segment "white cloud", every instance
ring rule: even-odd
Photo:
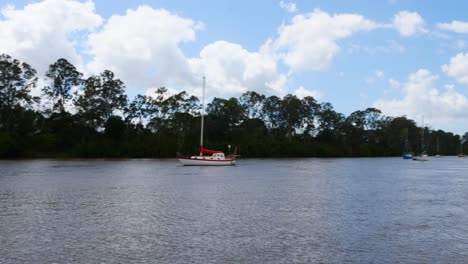
[[[125,81],[131,87],[145,88],[151,86],[161,86],[173,83],[183,83],[191,80],[191,75],[187,59],[179,47],[181,43],[195,40],[195,31],[202,28],[201,24],[188,19],[177,16],[163,9],[156,9],[146,6],[141,6],[136,9],[128,9],[125,15],[115,15],[111,16],[101,31],[90,34],[89,38],[90,54],[95,55],[88,65],[91,71],[96,73],[106,69],[114,71],[118,77]]]
[[[444,73],[445,73],[449,76],[454,78],[460,83],[468,84],[468,53],[460,53],[455,56],[451,58],[449,64],[446,64],[442,65],[442,69]]]
[[[455,20],[450,23],[441,23],[437,24],[437,26],[439,29],[456,32],[457,33],[464,33],[464,34],[468,33],[468,22],[457,21]]]
[[[377,70],[374,72],[376,77],[380,79],[384,77],[385,75],[385,73],[384,72],[380,70]]]
[[[401,11],[393,17],[393,27],[399,31],[400,35],[407,37],[420,33],[424,33],[428,31],[424,27],[425,22],[423,18],[419,14],[415,12]]]
[[[390,88],[395,89],[399,89],[401,87],[401,83],[398,81],[392,78],[391,77],[388,81]]]
[[[267,94],[285,94],[286,77],[278,73],[276,59],[270,54],[266,48],[262,48],[257,52],[250,52],[246,50],[240,45],[224,41],[217,41],[204,47],[200,53],[200,58],[194,58],[190,60],[190,66],[195,76],[206,76],[207,80],[206,93],[212,96],[218,96],[222,95],[229,96],[237,96],[247,91],[252,90]],[[201,95],[199,86],[194,89],[194,94]]]
[[[435,87],[434,83],[438,77],[425,69],[420,69],[414,73],[410,74],[406,83],[402,85],[403,91],[405,94],[403,98],[394,100],[382,99],[378,100],[374,103],[374,107],[380,109],[384,114],[394,116],[400,116],[405,115],[414,120],[421,120],[423,115],[429,126],[440,129],[462,133],[462,129],[461,124],[465,124],[468,120],[468,99],[464,95],[457,92],[453,86],[446,86],[440,90]]]
[[[173,14],[166,10],[153,8],[146,6],[141,6],[134,10],[129,8],[125,15],[113,15],[100,31],[89,35],[90,54],[95,56],[87,67],[94,72],[99,72],[105,69],[110,69],[130,87],[144,88],[164,86],[186,91],[197,96],[201,96],[201,78],[206,75],[206,97],[221,96],[237,96],[249,90],[254,90],[269,94],[285,94],[286,77],[277,71],[277,60],[270,49],[269,45],[265,45],[256,52],[247,51],[241,45],[224,41],[218,41],[209,44],[202,48],[199,57],[187,58],[180,48],[181,43],[195,41],[197,29],[202,28],[202,24]]]
[[[363,52],[372,55],[374,55],[378,53],[402,53],[406,52],[407,49],[396,41],[394,40],[389,40],[388,42],[387,40],[387,45],[373,46],[372,47],[364,46],[357,44],[351,44],[348,48],[348,52],[350,53]]]
[[[281,0],[279,4],[280,6],[280,7],[290,13],[293,13],[297,11],[297,8],[295,3],[291,3],[282,1]]]
[[[286,64],[290,67],[292,71],[315,70],[320,70],[326,68],[332,61],[335,56],[341,49],[336,42],[341,39],[349,37],[354,33],[361,31],[368,31],[378,27],[375,23],[359,15],[353,14],[343,14],[331,15],[316,8],[312,13],[301,15],[296,15],[289,24],[281,26],[278,31],[278,37],[271,44],[275,50]]]
[[[44,0],[44,1],[27,5],[22,9],[17,9],[13,6],[7,6],[0,11],[4,19],[0,19],[0,53],[7,53],[14,57],[27,62],[37,69],[39,74],[43,74],[51,63],[60,58],[65,58],[79,68],[82,60],[76,49],[80,41],[80,33],[91,30],[99,26],[102,22],[102,18],[94,12],[94,4],[90,1],[84,3],[70,0]]]
[[[301,99],[311,95],[316,100],[322,97],[323,95],[320,91],[316,90],[312,90],[306,89],[302,86],[301,86],[292,93]]]
[[[385,75],[386,74],[382,71],[380,70],[376,70],[374,71],[372,76],[366,79],[366,82],[370,84],[371,84],[375,82],[380,79],[383,79]]]

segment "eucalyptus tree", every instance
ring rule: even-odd
[[[302,128],[301,125],[305,112],[301,100],[294,95],[288,94],[281,99],[281,112],[280,110],[281,127],[285,130],[287,138],[291,141],[293,135],[297,132],[295,131]]]
[[[125,92],[125,84],[119,79],[115,79],[114,72],[107,70],[97,76],[91,76],[84,81],[84,88],[82,93],[78,95],[78,97],[74,103],[78,110],[78,113],[88,124],[96,129],[101,129],[109,117],[115,114],[119,114],[124,111],[128,101]]]
[[[317,114],[318,118],[318,124],[319,130],[318,137],[323,140],[327,141],[331,141],[336,140],[336,137],[341,135],[340,129],[343,124],[345,119],[344,115],[335,111],[331,103],[327,102],[323,102],[325,103],[321,103]]]
[[[83,80],[82,81],[83,74],[78,71],[75,66],[65,59],[61,58],[54,63],[50,65],[48,70],[45,75],[49,85],[43,88],[43,92],[48,98],[52,100],[53,104],[52,111],[65,112],[65,105],[72,97],[71,89],[82,84]]]
[[[150,112],[150,102],[151,98],[147,96],[141,95],[137,95],[134,99],[128,106],[125,110],[125,114],[126,118],[125,119],[127,123],[134,123],[142,125],[143,124],[143,120],[147,118],[149,116]]]
[[[207,109],[208,114],[213,117],[222,121],[226,126],[225,128],[232,128],[241,124],[245,119],[245,113],[243,108],[239,102],[237,98],[232,97],[229,99],[215,98],[208,104]]]
[[[36,70],[28,64],[12,58],[11,56],[2,53],[0,56],[0,128],[3,127],[8,131],[13,130],[14,120],[14,112],[30,106],[35,102],[39,101],[39,97],[33,97],[30,93],[32,88],[35,88],[37,84]]]
[[[147,108],[149,121],[148,125],[154,132],[164,127],[166,128],[170,128],[175,120],[177,115],[184,113],[184,114],[193,115],[200,109],[198,98],[194,96],[190,96],[184,91],[171,95],[165,87],[160,87],[155,91],[153,95],[147,96]]]
[[[262,109],[262,113],[265,120],[265,123],[270,132],[276,129],[280,125],[281,121],[281,100],[279,97],[275,96],[269,96],[271,97],[266,98],[263,105]]]
[[[303,111],[303,116],[302,124],[304,136],[304,139],[315,134],[318,120],[318,113],[320,106],[317,102],[316,99],[311,96],[307,96],[302,99]]]
[[[249,91],[241,95],[239,101],[241,105],[244,109],[245,114],[247,118],[252,119],[258,118],[261,119],[263,118],[263,114],[262,110],[264,102],[266,98],[265,95],[259,94],[257,92],[253,91]]]

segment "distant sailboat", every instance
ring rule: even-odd
[[[413,160],[420,161],[428,161],[429,159],[427,153],[425,152],[424,141],[424,118],[423,120],[421,130],[421,154],[418,156],[413,157]]]
[[[438,158],[442,157],[441,156],[439,153],[438,155],[439,151],[439,138],[437,135],[436,142],[436,153],[435,157]]]
[[[201,114],[201,123],[200,146],[200,156],[180,157],[178,159],[181,164],[185,166],[218,166],[235,165],[236,161],[235,159],[236,155],[230,155],[229,157],[225,157],[225,155],[222,151],[216,150],[211,150],[204,148],[203,144],[204,124],[204,101],[205,81],[205,77],[203,77],[202,105]],[[211,154],[211,156],[205,156],[202,154]]]
[[[413,157],[413,153],[409,151],[408,138],[408,129],[405,129],[405,137],[404,146],[403,155],[403,159],[412,159]]]
[[[466,157],[466,154],[463,153],[463,140],[460,140],[460,153],[456,156],[461,157]]]

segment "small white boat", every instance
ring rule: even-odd
[[[222,151],[205,149],[203,146],[204,119],[204,101],[205,81],[205,77],[203,77],[203,89],[202,98],[201,121],[200,146],[200,152],[199,156],[181,157],[177,157],[180,163],[185,166],[224,166],[235,165],[236,161],[235,159],[237,155],[230,155],[226,158],[225,155]],[[205,156],[202,154],[211,154],[211,156]],[[230,144],[229,147],[230,150]]]
[[[428,161],[429,159],[427,154],[421,154],[423,155],[413,157],[413,160],[418,161]]]

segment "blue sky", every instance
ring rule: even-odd
[[[29,62],[42,74],[50,63],[61,57],[66,58],[88,75],[98,73],[104,69],[112,69],[127,85],[127,91],[131,98],[137,94],[150,94],[155,87],[166,86],[173,92],[185,90],[196,95],[200,94],[201,76],[207,75],[207,93],[211,96],[225,97],[238,96],[249,89],[268,95],[292,93],[300,97],[312,95],[321,102],[330,101],[337,111],[347,114],[370,107],[377,107],[390,116],[405,115],[418,121],[424,116],[426,124],[433,128],[462,133],[468,130],[468,16],[464,14],[468,4],[461,1],[435,1],[431,2],[402,0],[364,1],[207,1],[102,1],[46,0],[42,1],[18,1],[0,0],[0,51]]]

